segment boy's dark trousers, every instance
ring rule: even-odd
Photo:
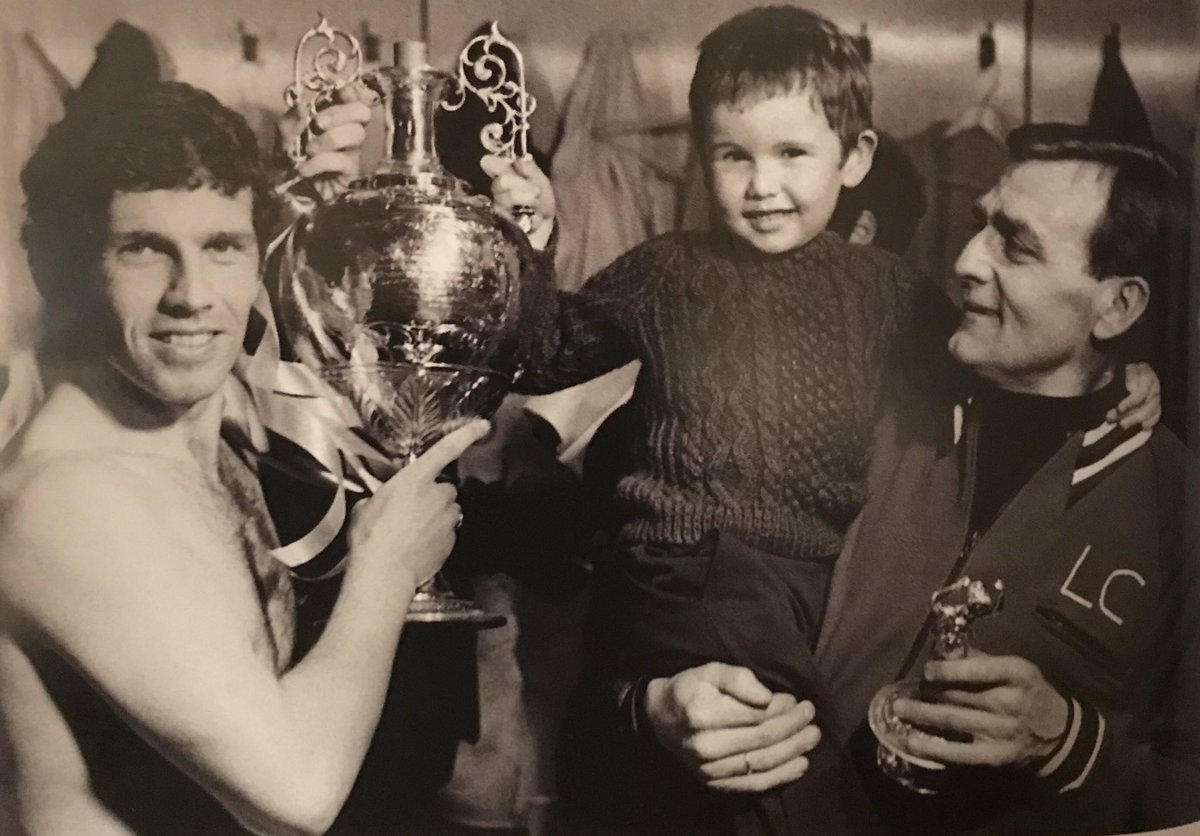
[[[609,565],[598,567],[590,628],[588,672],[565,722],[559,756],[561,794],[568,817],[584,831],[631,833],[811,834],[869,834],[879,829],[842,744],[827,733],[808,757],[811,766],[801,779],[766,793],[723,793],[707,789],[655,742],[648,728],[635,733],[615,705],[612,682],[669,675],[713,661],[748,667],[770,689],[814,702],[817,726],[835,710],[818,674],[811,654],[833,561],[805,561],[758,552],[732,536],[716,533],[685,552],[642,546],[617,551]]]

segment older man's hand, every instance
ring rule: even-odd
[[[820,729],[813,724],[814,708],[810,701],[799,702],[790,694],[772,693],[748,669],[714,662],[649,682],[646,693],[646,713],[657,740],[683,763],[696,779],[713,789],[738,792],[761,792],[801,778],[808,766],[806,755],[820,740]]]
[[[963,659],[927,662],[923,678],[938,687],[938,703],[898,698],[893,705],[896,717],[911,724],[947,732],[965,743],[914,730],[907,739],[911,753],[947,764],[1002,766],[1024,766],[1049,755],[1066,730],[1069,710],[1066,700],[1046,681],[1037,665],[1017,656],[994,656],[975,651]]]

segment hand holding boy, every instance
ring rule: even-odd
[[[813,723],[814,711],[811,701],[798,702],[792,694],[772,693],[747,669],[715,662],[683,671],[673,677],[654,679],[647,685],[645,711],[657,740],[680,760],[694,777],[712,789],[735,792],[762,792],[799,779],[809,767],[806,755],[820,742],[821,732]]]

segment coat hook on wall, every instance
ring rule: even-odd
[[[257,62],[258,58],[259,38],[247,30],[243,22],[239,20],[238,25],[238,30],[241,42],[242,55],[244,60],[251,63]]]
[[[380,59],[380,39],[378,35],[370,30],[370,26],[369,21],[364,19],[361,24],[361,42],[363,50],[364,61],[368,63],[377,63]]]
[[[985,30],[979,39],[979,65],[981,70],[986,69],[996,63],[996,44],[994,36],[994,22],[988,22]]]
[[[872,62],[872,44],[868,32],[867,24],[864,21],[860,26],[860,33],[854,38],[857,48],[864,63],[869,64]]]
[[[1120,53],[1120,24],[1111,22],[1109,34],[1105,36],[1103,46],[1105,56],[1113,58],[1119,57]]]

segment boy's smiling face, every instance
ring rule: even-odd
[[[709,116],[706,167],[709,189],[721,220],[730,231],[760,252],[776,255],[804,245],[825,229],[832,215],[841,188],[857,185],[869,170],[875,144],[874,132],[864,131],[847,154],[812,91],[801,89],[715,106]]]

